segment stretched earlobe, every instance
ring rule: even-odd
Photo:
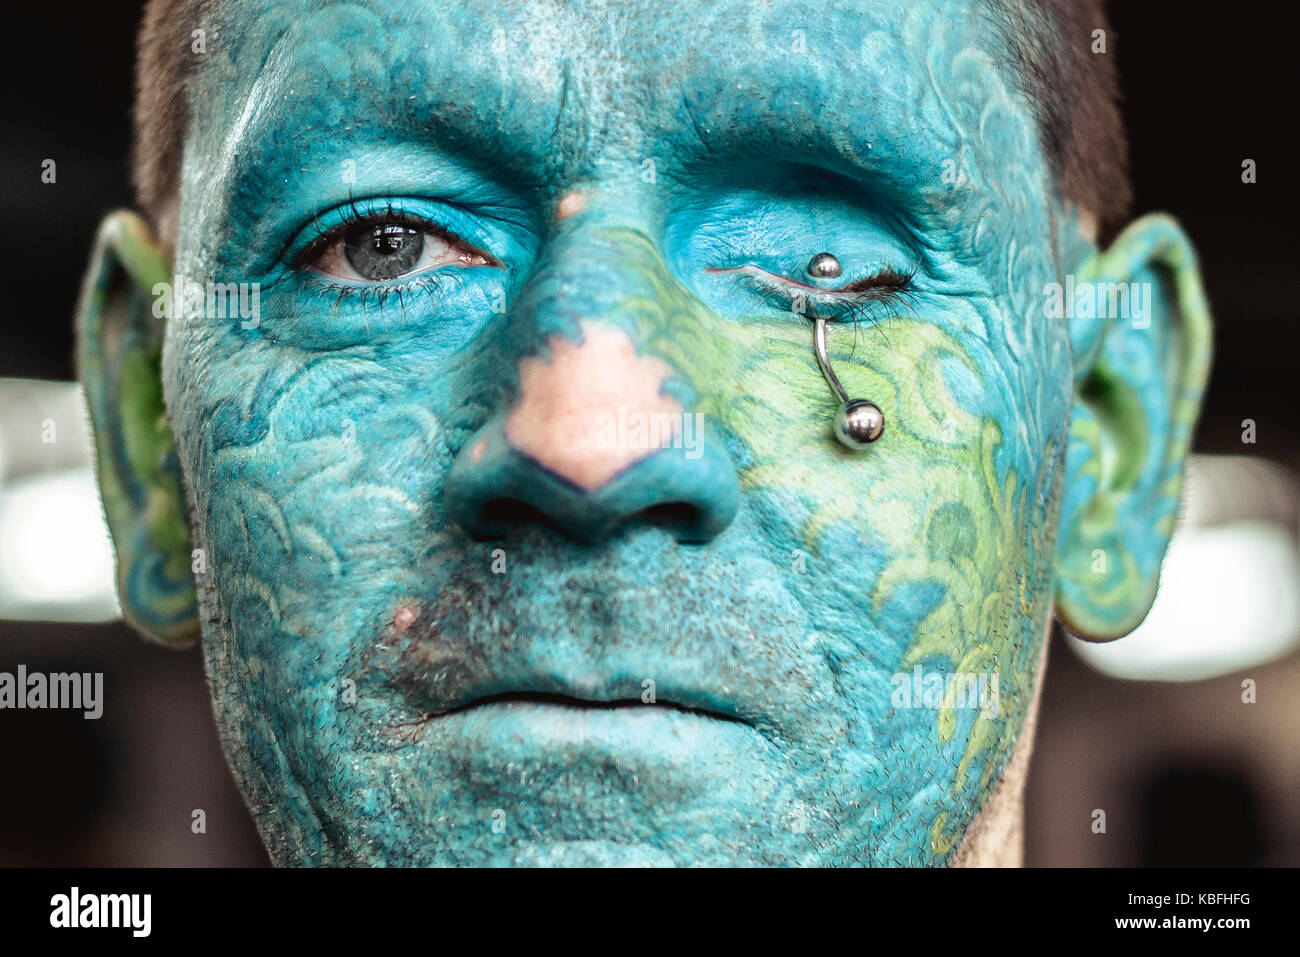
[[[163,400],[160,363],[165,320],[154,316],[154,287],[170,282],[167,258],[144,221],[134,213],[123,211],[108,214],[98,231],[78,305],[78,364],[92,421],[98,482],[117,559],[117,589],[125,618],[139,630],[164,643],[185,646],[197,638],[199,632],[191,553],[179,463]]]
[[[1075,363],[1075,396],[1066,463],[1056,567],[1055,615],[1071,633],[1097,642],[1120,638],[1141,623],[1155,598],[1161,564],[1177,517],[1184,466],[1208,374],[1211,350],[1211,320],[1193,249],[1177,222],[1164,215],[1151,215],[1132,223],[1106,251],[1093,254],[1067,286],[1076,291],[1067,301]]]

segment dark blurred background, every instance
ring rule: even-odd
[[[1234,528],[1277,528],[1295,545],[1290,477],[1300,465],[1300,435],[1295,414],[1297,319],[1286,289],[1297,260],[1291,117],[1295,69],[1291,30],[1258,9],[1194,17],[1181,2],[1113,2],[1111,48],[1121,66],[1137,211],[1166,210],[1180,218],[1197,244],[1218,327],[1216,363],[1196,448],[1210,466],[1199,513],[1218,542]],[[1028,863],[1050,865],[1300,864],[1300,664],[1292,634],[1294,566],[1282,567],[1257,548],[1252,560],[1265,562],[1240,588],[1279,572],[1287,580],[1244,599],[1268,631],[1281,631],[1260,650],[1179,671],[1177,615],[1135,644],[1147,657],[1089,660],[1054,634],[1028,798]],[[121,624],[0,620],[0,670],[104,671],[105,717],[89,722],[73,711],[4,712],[0,717],[0,761],[12,784],[0,789],[0,865],[261,865],[266,858],[219,752],[197,651],[173,652],[144,643]],[[104,211],[131,203],[128,166],[134,37],[140,4],[115,2],[19,4],[5,11],[6,85],[0,184],[5,221],[0,247],[11,285],[3,322],[0,378],[73,380],[72,313],[92,236]],[[1206,574],[1204,551],[1187,547],[1185,575]],[[1247,157],[1258,163],[1258,183],[1243,185],[1240,166]],[[57,183],[41,184],[41,163],[57,161]],[[1244,678],[1256,682],[1257,704],[1240,702]],[[194,809],[207,812],[206,834],[190,831]],[[1092,811],[1107,813],[1107,833],[1092,833]],[[1225,545],[1207,560],[1228,567],[1234,553]],[[1246,418],[1256,422],[1256,443],[1241,440]],[[10,602],[9,618],[42,618]],[[1134,680],[1155,673],[1199,680]],[[1242,621],[1242,610],[1228,605],[1229,623]]]

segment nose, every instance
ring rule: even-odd
[[[669,362],[647,349],[639,338],[633,309],[645,311],[647,295],[684,295],[659,260],[630,267],[626,250],[613,257],[606,241],[596,256],[589,244],[575,243],[549,267],[536,288],[567,290],[563,296],[521,294],[518,321],[535,325],[528,332],[541,346],[518,362],[518,395],[473,434],[455,457],[445,485],[446,504],[452,518],[473,538],[496,538],[522,522],[538,522],[583,543],[596,543],[632,526],[662,526],[681,543],[706,543],[722,532],[734,518],[740,498],[736,468],[713,426],[693,408],[695,389]],[[692,313],[663,302],[666,315],[688,318]],[[638,259],[646,259],[645,244],[638,244]]]
[[[636,355],[634,340],[623,330],[597,322],[583,323],[580,343],[558,336],[549,340],[548,357],[532,356],[520,363],[520,400],[479,429],[454,460],[446,485],[447,504],[453,518],[474,538],[498,538],[519,522],[535,521],[552,527],[581,542],[595,543],[632,524],[667,527],[681,543],[706,543],[730,525],[739,503],[737,472],[721,442],[701,414],[684,410],[678,401],[660,391],[670,369],[662,359]]]

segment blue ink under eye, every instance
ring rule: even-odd
[[[415,299],[445,292],[460,285],[462,280],[456,267],[439,267],[384,283],[352,283],[336,280],[316,272],[306,289],[309,304],[319,301],[329,304],[332,311],[344,304],[357,304],[363,315],[368,305],[382,309],[394,301],[404,315],[408,305]]]

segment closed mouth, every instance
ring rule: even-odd
[[[428,716],[432,718],[446,717],[488,705],[518,703],[534,705],[545,705],[593,712],[606,711],[626,711],[634,709],[659,708],[700,717],[750,726],[748,722],[733,715],[705,708],[683,705],[662,699],[646,702],[639,698],[600,700],[584,699],[556,693],[515,691],[481,697]]]

